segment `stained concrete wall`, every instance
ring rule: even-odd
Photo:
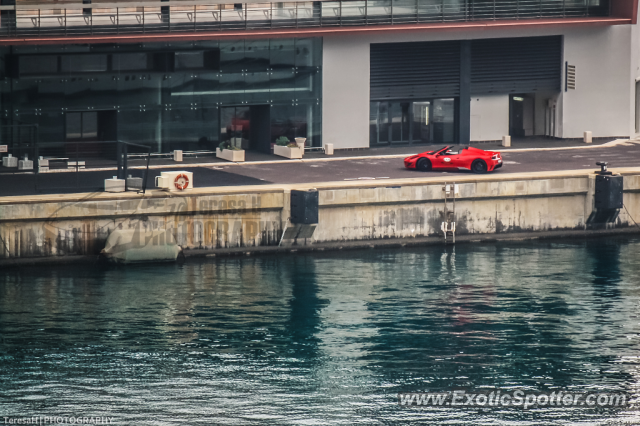
[[[188,249],[224,250],[278,245],[290,214],[289,191],[294,188],[305,189],[305,185],[290,186],[248,187],[228,189],[197,189],[186,195],[177,196],[156,191],[142,197],[132,194],[91,194],[83,196],[23,197],[6,197],[0,200],[0,258],[18,258],[97,254],[103,247],[109,233],[116,229],[162,229],[174,233],[179,244]],[[455,208],[457,234],[503,234],[525,232],[583,230],[593,209],[594,175],[586,171],[494,176],[457,176],[455,180],[459,187]],[[318,184],[320,205],[319,223],[312,237],[298,244],[335,243],[441,235],[440,227],[444,216],[444,180],[440,178],[418,178],[375,182],[359,182]],[[632,217],[640,221],[640,168],[626,170],[624,202]],[[633,224],[624,209],[613,226],[626,228]],[[285,246],[294,242],[285,240]]]

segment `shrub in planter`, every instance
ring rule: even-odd
[[[276,141],[276,145],[281,146],[288,146],[290,143],[289,139],[285,136],[280,136]]]

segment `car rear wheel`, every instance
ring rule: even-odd
[[[432,165],[430,161],[426,158],[422,158],[417,161],[416,165],[416,169],[420,171],[429,171],[432,169]]]
[[[472,163],[471,170],[475,173],[481,174],[486,173],[488,169],[487,165],[485,161],[480,159],[477,159]]]

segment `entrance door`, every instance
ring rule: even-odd
[[[524,97],[520,96],[512,95],[510,97],[510,105],[509,132],[510,136],[515,137],[525,137],[524,124]]]
[[[224,107],[220,109],[221,136],[220,140],[240,149],[262,152],[267,154],[271,152],[270,139],[270,105],[253,105],[251,106],[242,106]]]
[[[220,141],[227,142],[233,147],[245,150],[249,150],[250,120],[250,108],[247,106],[237,107],[225,107],[220,109],[221,119],[220,117],[221,131]]]
[[[413,102],[413,110],[412,125],[413,127],[412,136],[414,140],[420,143],[428,143],[432,140],[431,131],[432,128],[431,123],[431,102]]]
[[[101,157],[108,151],[112,151],[107,145],[99,142],[112,142],[117,140],[117,115],[116,111],[110,110],[104,110],[102,111],[91,111],[67,112],[65,118],[65,138],[68,143],[66,145],[66,155],[71,157],[77,155],[83,157]]]

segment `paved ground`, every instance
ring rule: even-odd
[[[234,164],[219,162],[205,164],[201,158],[199,166],[183,164],[169,168],[151,169],[147,184],[152,188],[154,179],[163,170],[185,170],[194,172],[195,187],[254,185],[276,183],[302,183],[357,180],[367,178],[407,178],[425,176],[425,173],[405,169],[401,158],[384,157],[388,152],[372,150],[350,151],[361,155],[347,159],[320,155],[305,155],[305,160],[274,161],[274,156],[266,156],[270,162]],[[583,169],[598,169],[595,163],[599,161],[608,161],[611,167],[636,167],[640,165],[640,141],[608,146],[590,146],[582,144],[568,144],[561,150],[556,143],[545,148],[539,146],[523,151],[502,149],[504,166],[494,173],[502,175],[507,173]],[[85,171],[78,173],[50,173],[38,175],[38,191],[35,187],[34,174],[0,174],[0,196],[15,195],[29,195],[39,193],[70,193],[102,190],[104,179],[112,176],[114,171]],[[390,148],[391,155],[402,155],[418,152],[417,147]],[[470,174],[468,172],[438,172],[453,176]],[[131,174],[141,176],[142,170],[132,169]],[[490,144],[484,144],[481,148],[494,150]]]

